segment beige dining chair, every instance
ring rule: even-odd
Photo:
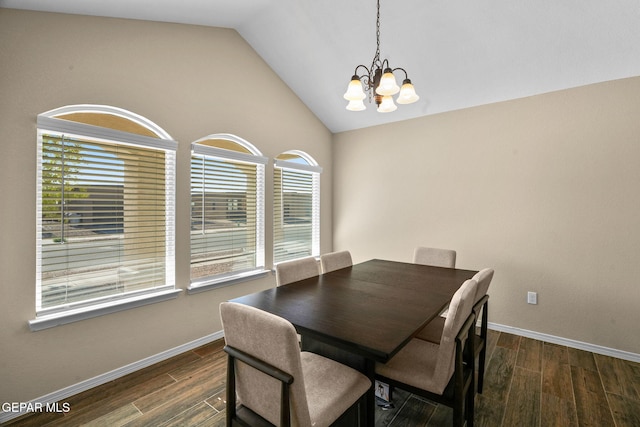
[[[429,265],[439,267],[455,268],[456,260],[456,250],[425,247],[420,246],[415,248],[413,258],[413,263],[418,264]]]
[[[320,259],[322,272],[325,273],[352,266],[353,264],[351,255],[349,251],[339,251],[321,255]]]
[[[285,285],[297,281],[320,275],[318,263],[315,257],[311,256],[295,260],[282,262],[275,265],[277,286]]]
[[[476,273],[473,278],[478,284],[476,295],[474,301],[473,311],[478,319],[481,319],[480,331],[474,334],[474,346],[475,356],[478,360],[478,378],[477,389],[478,393],[482,393],[486,358],[486,352],[488,328],[488,290],[494,274],[494,270],[489,268],[485,268]],[[440,342],[445,321],[443,317],[437,317],[430,322],[417,334],[415,338],[439,344]]]
[[[418,264],[449,268],[455,268],[457,254],[455,250],[438,248],[426,247],[419,246],[414,249],[413,262],[414,264]],[[443,319],[446,317],[447,309],[445,309],[440,315]]]
[[[340,363],[316,354],[300,351],[294,326],[285,319],[253,307],[231,302],[224,302],[219,306],[226,345],[224,349],[228,354],[227,377],[227,425],[258,425],[265,422],[281,426],[320,427],[329,426],[354,405],[361,405],[358,409],[363,410],[365,395],[372,382],[363,374]]]
[[[413,338],[386,364],[376,363],[376,379],[393,387],[399,388],[453,408],[453,425],[462,427],[466,419],[468,427],[473,426],[474,408],[474,397],[473,386],[474,372],[473,339],[470,339],[475,321],[475,316],[472,310],[478,282],[469,278],[455,293],[450,304],[439,344]]]

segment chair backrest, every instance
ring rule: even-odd
[[[477,281],[478,285],[476,294],[475,299],[475,304],[488,293],[489,286],[492,280],[494,274],[494,270],[489,268],[484,268],[474,275],[473,279]]]
[[[251,355],[293,376],[294,380],[290,388],[291,417],[292,425],[307,426],[311,424],[308,404],[306,397],[300,352],[296,331],[291,323],[280,317],[253,307],[231,302],[224,302],[219,306],[226,344]],[[281,386],[277,380],[239,361],[236,361],[236,387],[237,395],[242,404],[275,425],[280,423],[280,410]]]
[[[456,291],[449,305],[447,316],[445,320],[439,347],[434,376],[434,383],[441,393],[447,385],[454,371],[455,351],[456,351],[455,340],[461,328],[470,315],[473,307],[477,290],[477,282],[473,279],[469,279]]]
[[[275,267],[276,273],[276,280],[278,286],[284,285],[301,280],[320,275],[318,263],[314,257],[307,257],[305,258],[278,263]]]
[[[325,273],[352,266],[353,264],[351,255],[349,251],[339,251],[321,255],[320,259],[321,263],[322,272]]]
[[[414,251],[413,263],[440,267],[455,268],[456,258],[456,250],[425,247],[416,247]]]

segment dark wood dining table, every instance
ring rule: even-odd
[[[366,398],[366,410],[361,414],[360,425],[374,426],[375,397],[374,384],[376,362],[386,363],[429,322],[445,309],[456,290],[468,279],[472,278],[478,271],[437,267],[415,264],[375,259],[300,281],[237,298],[232,301],[252,306],[277,315],[290,321],[302,337],[302,350],[317,352],[346,364],[366,374],[373,382]]]

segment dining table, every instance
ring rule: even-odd
[[[291,322],[301,336],[302,350],[315,352],[343,363],[362,372],[371,379],[372,385],[365,398],[365,410],[357,416],[359,426],[374,426],[376,401],[374,388],[376,362],[386,363],[425,326],[446,308],[458,288],[468,279],[472,278],[478,271],[440,267],[378,259],[373,259],[352,266],[230,300],[247,305],[275,314]],[[352,420],[345,424],[355,425]]]

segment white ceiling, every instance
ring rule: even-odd
[[[274,70],[332,132],[337,132],[370,126],[599,82],[640,75],[640,0],[545,0],[527,1],[501,0],[381,0],[381,54],[392,66],[406,69],[421,99],[415,104],[399,106],[397,112],[378,114],[372,104],[363,112],[347,112],[343,94],[357,64],[370,65],[375,51],[376,0],[0,0],[0,7],[193,24],[234,28]]]

